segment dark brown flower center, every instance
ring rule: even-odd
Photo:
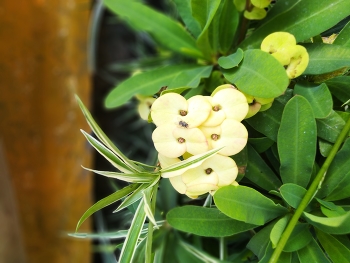
[[[187,115],[187,111],[183,110],[180,110],[179,113],[181,116],[186,116]]]
[[[211,168],[207,168],[206,170],[205,168],[205,173],[208,175],[212,173],[213,170]]]
[[[212,134],[211,137],[212,140],[217,141],[220,137],[220,135],[216,134]]]
[[[176,140],[180,143],[184,143],[186,140],[184,138],[180,137]]]

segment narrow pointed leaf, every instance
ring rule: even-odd
[[[135,28],[149,33],[162,45],[176,52],[192,56],[198,58],[202,57],[201,53],[198,49],[193,38],[188,33],[178,22],[173,20],[168,16],[156,11],[145,5],[133,0],[126,1],[124,0],[103,0],[104,4],[113,12],[129,23]]]
[[[350,211],[347,212],[347,213],[341,216],[328,218],[329,217],[321,217],[310,214],[306,212],[303,212],[304,218],[308,222],[312,225],[316,227],[320,230],[326,233],[331,234],[340,234],[338,235],[345,234],[349,234],[350,232]]]
[[[152,212],[151,203],[151,199],[154,198],[153,195],[153,187],[150,187],[148,188],[142,192],[143,196],[144,208],[146,215],[149,221],[158,229],[156,221]],[[155,186],[158,187],[158,186],[159,185]]]
[[[120,257],[118,262],[121,263],[128,263],[132,262],[133,257],[136,250],[139,237],[141,233],[142,229],[146,216],[146,214],[144,210],[144,204],[142,200],[141,200],[131,223],[131,225],[129,229],[128,234],[125,240],[122,248]]]
[[[212,208],[208,208],[196,206],[185,206],[183,207],[177,207],[171,210],[167,215],[167,222],[174,228],[188,233],[192,233],[196,235],[202,236],[213,237],[220,237],[229,236],[243,232],[257,227],[256,225],[250,224],[235,220],[225,215],[217,209]]]
[[[263,51],[256,49],[252,50],[248,50],[244,52],[244,58],[239,67],[227,70],[223,70],[223,73],[226,79],[235,85],[241,91],[252,96],[262,98],[273,98],[282,95],[285,91],[289,83],[289,79],[283,66],[274,58],[269,54]]]
[[[115,172],[105,171],[100,171],[87,168],[83,167],[86,170],[94,172],[94,173],[102,175],[106,177],[122,180],[127,182],[136,183],[148,183],[154,180],[158,175],[159,174],[145,173],[147,172],[142,173],[138,173],[128,174]]]
[[[262,229],[251,238],[246,247],[249,249],[260,259],[264,256],[266,250],[268,245],[270,244],[270,234],[273,228],[276,223],[276,220],[275,220],[262,228]]]
[[[132,192],[138,187],[139,187],[139,184],[132,184],[102,199],[89,208],[82,216],[79,220],[76,227],[76,231],[77,231],[84,221],[94,213],[107,206],[115,202],[128,195]]]
[[[207,78],[211,74],[212,66],[182,65],[172,65],[159,68],[135,75],[122,82],[107,95],[105,102],[105,106],[108,108],[114,108],[120,106],[126,102],[136,94],[147,95],[152,95],[158,92],[162,86],[166,86],[170,89],[181,88],[185,87],[192,88],[198,87],[201,78]]]
[[[299,82],[294,88],[294,94],[296,95],[300,95],[306,98],[312,107],[315,118],[326,118],[331,112],[333,108],[333,103],[332,96],[325,83],[321,83],[323,84],[317,86],[304,83],[299,84]]]
[[[304,44],[308,52],[309,56],[309,62],[307,67],[303,74],[311,74],[309,75],[322,74],[332,72],[344,67],[350,67],[350,47],[345,47],[337,45],[323,44]]]
[[[273,201],[259,193],[259,192],[251,188],[243,186],[225,186],[216,191],[214,195],[214,199],[215,203],[219,210],[231,218],[251,224],[262,225],[271,220],[279,216],[286,214],[288,210],[278,204],[276,205]]]
[[[130,168],[129,170],[139,171],[139,168],[126,157],[112,142],[106,135],[98,125],[94,119],[89,111],[77,95],[75,97],[90,127],[100,141],[119,157],[126,165],[126,166]]]
[[[197,38],[201,32],[202,30],[200,25],[198,21],[193,17],[192,13],[191,0],[174,0],[175,5],[176,3],[176,8],[178,11],[182,19],[185,24],[187,29],[191,32],[194,37]]]
[[[149,184],[140,184],[138,188],[133,191],[133,193],[132,193],[124,199],[122,203],[119,205],[117,209],[112,212],[115,213],[133,204],[142,198],[143,194],[142,192],[148,187],[149,187]]]
[[[345,0],[324,1],[320,2],[319,0],[296,0],[294,1],[277,1],[273,8],[268,13],[265,19],[261,21],[261,25],[253,32],[251,36],[241,43],[240,47],[244,49],[249,48],[259,48],[262,41],[268,34],[282,31],[292,33],[296,38],[297,42],[304,41],[325,31],[333,26],[350,14],[350,2]],[[338,14],[335,16],[329,16],[330,12]]]
[[[279,155],[281,164],[280,171],[283,183],[293,183],[301,186],[306,187],[309,182],[313,169],[316,152],[316,148],[317,132],[315,119],[313,115],[311,106],[305,98],[298,95],[294,97],[287,103],[283,112],[280,129],[279,129],[277,142]]]

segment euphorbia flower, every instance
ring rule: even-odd
[[[179,127],[175,125],[171,124],[166,124],[157,127],[154,131],[152,135],[152,139],[155,147],[158,152],[163,155],[167,157],[172,158],[178,157],[182,155],[186,152],[194,155],[199,154],[205,152],[209,149],[207,140],[203,133],[200,129],[196,128]]]
[[[229,119],[225,119],[221,125],[214,127],[200,127],[201,131],[205,134],[206,138],[207,138],[210,149],[224,147],[223,149],[218,152],[222,155],[228,156],[236,154],[242,150],[245,146],[248,138],[248,134],[247,130],[243,124],[235,120]]]
[[[232,85],[226,84],[218,87],[213,93],[211,97],[204,97],[211,103],[212,109],[208,118],[201,126],[216,126],[221,124],[224,119],[232,119],[238,121],[242,121],[247,114],[249,107],[246,98],[243,93],[239,91]]]
[[[216,154],[206,160],[196,167],[188,170],[182,174],[169,178],[171,183],[175,190],[182,194],[185,194],[191,198],[196,198],[200,195],[210,192],[211,193],[224,186],[232,184],[236,184],[235,180],[238,173],[238,169],[234,160],[228,157]],[[159,154],[159,159],[162,169],[181,160],[177,158],[168,158]]]
[[[156,99],[152,97],[148,96],[137,95],[135,96],[139,101],[138,108],[138,112],[141,118],[142,119],[147,121],[148,120],[148,116],[150,112],[150,109],[152,105]]]
[[[158,98],[152,105],[151,110],[151,116],[154,123],[158,126],[167,125],[165,124],[179,125],[188,128],[193,128],[198,126],[207,119],[211,110],[211,104],[202,96],[198,95],[194,96],[187,100],[182,96],[176,93],[167,93]]]

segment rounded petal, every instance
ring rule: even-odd
[[[213,98],[209,96],[204,97],[209,101],[212,107],[209,115],[207,119],[203,122],[201,126],[217,126],[221,124],[226,117],[225,112],[222,110],[213,110],[214,106],[212,103]]]
[[[274,102],[270,102],[270,103],[262,105],[261,106],[260,110],[258,111],[260,112],[268,110],[270,107],[271,109],[271,107],[273,103]]]
[[[211,105],[207,99],[203,96],[199,95],[191,97],[188,101],[187,100],[188,104],[187,115],[181,117],[181,120],[186,122],[188,124],[188,128],[193,128],[197,127],[203,123],[208,117],[211,111]]]
[[[206,152],[209,148],[207,140],[205,136],[201,130],[197,128],[189,129],[179,128],[175,128],[173,131],[173,135],[177,143],[177,138],[183,138],[186,140],[185,141],[186,149],[181,155],[187,150],[187,152],[194,155]],[[171,147],[167,150],[172,151]]]
[[[236,89],[232,88],[228,88],[219,91],[213,96],[212,103],[214,107],[219,106],[220,107],[222,111],[224,111],[227,119],[233,119],[239,121],[243,120],[246,115],[247,115],[249,108],[249,106],[246,98],[244,94]]]
[[[288,77],[291,79],[295,78],[301,75],[305,70],[309,62],[309,56],[306,49],[303,46],[297,45],[295,46],[294,46],[291,52],[292,53],[291,58],[290,64],[288,66],[286,70]]]
[[[176,135],[176,130],[180,129],[175,127],[177,126],[167,124],[169,125],[166,125],[160,126],[155,129],[152,134],[152,139],[154,143],[154,145],[156,149],[160,154],[170,158],[175,158],[180,156],[184,153],[186,152],[186,143],[180,143],[178,140],[179,137],[175,137],[174,132]]]
[[[208,175],[207,173],[206,175],[205,169],[201,165],[201,170],[195,169],[197,171],[189,170],[186,175],[184,174],[183,173],[182,178],[184,182],[186,176],[188,177],[190,176],[187,174],[194,173],[198,174],[191,177],[196,179],[195,180],[191,180],[190,182],[186,184],[187,189],[186,191],[186,195],[192,196],[196,196],[210,192],[210,191],[218,189],[218,185],[219,181],[218,175],[214,172],[212,172]]]
[[[209,149],[213,149],[211,136],[214,134],[216,134],[218,135],[222,133],[221,125],[217,125],[219,126],[210,127],[206,127],[202,126],[199,127],[200,129],[203,133],[207,139]]]
[[[291,34],[286,32],[275,32],[271,34],[270,34],[266,37],[264,39],[261,44],[261,50],[272,54],[276,52],[282,48],[291,45],[296,45],[296,41],[295,37]]]
[[[154,101],[151,108],[151,115],[152,119],[156,126],[168,124],[175,124],[178,122],[178,118],[181,117],[180,112],[182,110],[187,111],[188,105],[186,99],[182,96],[176,93],[166,93]]]
[[[183,183],[181,175],[173,177],[171,177],[169,178],[170,182],[176,191],[180,193],[181,194],[185,194],[187,189],[186,185]]]
[[[166,168],[172,165],[181,161],[179,158],[170,158],[163,155],[162,154],[158,154],[158,159],[162,168]]]
[[[253,116],[257,113],[258,113],[261,108],[261,104],[256,102],[254,103],[249,105],[249,110],[245,118],[246,119],[247,119]]]
[[[138,97],[139,101],[138,108],[138,112],[141,118],[142,119],[147,121],[148,120],[149,112],[150,114],[150,109],[155,100],[155,98],[151,97],[147,97],[141,98],[143,97]]]
[[[262,105],[268,104],[273,102],[274,100],[274,98],[261,98],[255,97],[255,101]]]
[[[221,124],[222,131],[217,140],[211,140],[211,144],[213,148],[217,148],[225,146],[219,153],[223,155],[228,156],[236,154],[242,150],[245,146],[248,138],[248,134],[247,130],[243,124],[237,121],[229,119],[227,119]]]
[[[245,10],[244,13],[244,17],[250,20],[259,20],[264,19],[267,13],[265,9],[261,8],[260,8],[253,6],[252,10],[251,11]]]
[[[236,179],[238,174],[238,170],[237,166],[235,162],[232,158],[218,154],[217,154],[206,160],[207,161],[202,164],[202,166],[206,165],[212,169],[218,175],[219,183],[218,181],[218,186],[220,187],[232,184]]]

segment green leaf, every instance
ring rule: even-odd
[[[161,87],[166,86],[170,89],[181,88],[185,87],[194,88],[198,86],[201,79],[209,77],[213,66],[176,65],[172,65],[138,74],[127,79],[121,83],[108,94],[105,101],[105,106],[108,108],[114,108],[120,106],[129,100],[133,96],[137,94],[146,95],[151,95],[156,93]]]
[[[324,118],[328,116],[331,112],[333,108],[333,103],[332,96],[325,82],[317,86],[313,85],[309,83],[297,83],[294,88],[294,95],[300,95],[306,98],[312,107],[315,118]]]
[[[289,183],[282,185],[280,189],[280,192],[284,200],[292,207],[296,209],[299,205],[302,199],[306,193],[306,189],[298,185],[297,185]],[[311,209],[309,204],[305,210],[306,211],[310,211]]]
[[[273,227],[270,234],[270,239],[272,244],[272,248],[276,248],[281,236],[285,229],[290,219],[290,214],[288,214],[286,215],[277,221],[277,222]]]
[[[350,48],[340,46],[336,45],[324,44],[304,44],[309,54],[309,62],[307,67],[303,74],[307,74],[311,75],[327,73],[332,72],[344,67],[350,67]]]
[[[110,150],[101,143],[94,138],[83,130],[81,130],[81,131],[90,144],[107,160],[115,167],[119,170],[123,172],[128,174],[133,173],[133,170],[129,167],[123,162]]]
[[[273,144],[275,142],[270,139],[266,137],[262,137],[260,138],[248,138],[248,140],[249,144],[253,146],[253,147],[258,153],[262,153],[269,149]]]
[[[331,202],[329,202],[316,198],[317,200],[321,205],[321,207],[320,207],[323,214],[328,217],[337,217],[346,214],[346,211],[340,206],[338,206]]]
[[[344,103],[350,99],[350,77],[348,76],[337,76],[339,77],[332,78],[332,79],[327,81],[326,84],[328,85],[329,89],[334,96],[343,103]]]
[[[253,147],[248,144],[248,165],[247,165],[245,177],[260,187],[268,191],[273,190],[277,190],[282,184],[278,178],[275,174],[271,169],[254,149]]]
[[[261,25],[247,38],[239,46],[244,49],[259,48],[262,41],[268,34],[281,31],[293,34],[298,42],[304,41],[325,31],[330,28],[350,14],[350,2],[345,0],[322,1],[314,0],[297,0],[293,1],[278,1],[268,13],[265,19],[261,20]],[[330,14],[330,13],[337,14],[336,16]]]
[[[266,263],[270,262],[271,256],[272,258],[273,250],[271,244],[271,242],[269,242],[267,246],[265,252],[264,250],[264,255],[262,259],[258,261],[260,262],[258,263]],[[287,263],[291,262],[291,258],[292,254],[290,253],[282,252],[279,257],[277,261],[277,263]]]
[[[279,129],[283,111],[284,107],[284,104],[276,100],[273,103],[271,108],[266,111],[260,112],[255,115],[252,117],[245,120],[248,124],[256,130],[268,137],[270,139],[276,142],[277,140],[277,134]]]
[[[271,200],[261,194],[257,191],[251,188],[243,186],[225,186],[216,191],[214,195],[214,199],[215,203],[219,210],[231,218],[251,224],[262,225],[271,220],[288,212],[287,209],[277,204],[277,205]]]
[[[144,204],[142,200],[141,200],[132,221],[126,238],[121,251],[120,257],[118,262],[121,263],[128,263],[132,262],[133,257],[135,253],[137,246],[138,240],[140,236],[141,232],[146,216],[146,214],[144,210]]]
[[[292,252],[297,251],[303,248],[309,244],[312,239],[312,235],[310,231],[309,230],[309,224],[304,223],[300,223],[295,226],[295,227],[284,248],[283,251],[288,252]]]
[[[287,103],[283,112],[280,129],[279,128],[277,142],[279,155],[281,164],[280,172],[283,183],[293,183],[305,187],[308,185],[312,173],[316,152],[316,142],[317,138],[316,125],[311,106],[305,98],[298,95],[294,97]]]
[[[329,257],[333,262],[349,262],[350,258],[350,250],[344,246],[344,245],[331,235],[325,233],[316,229],[317,237],[319,241]]]
[[[83,168],[85,169],[92,172],[111,178],[122,180],[127,182],[136,183],[148,183],[154,180],[156,176],[160,176],[158,174],[152,173],[148,173],[144,172],[138,173],[128,174],[115,172],[105,171],[100,171],[91,169],[84,167]]]
[[[350,22],[348,22],[340,32],[333,43],[333,44],[338,45],[340,45],[344,47],[350,47]]]
[[[234,41],[234,37],[238,26],[239,20],[239,14],[237,10],[234,5],[232,0],[223,0],[223,5],[220,18],[219,25],[219,35],[218,39],[220,47],[220,50],[222,54],[226,54],[230,49]]]
[[[173,51],[201,59],[202,55],[198,49],[193,38],[186,31],[181,25],[166,15],[156,11],[138,2],[131,0],[127,1],[123,0],[103,0],[104,3],[111,11],[120,16],[121,19],[125,20],[135,28],[150,33],[159,43]]]
[[[122,203],[119,205],[117,209],[112,212],[115,213],[133,204],[142,198],[142,193],[148,186],[149,188],[149,184],[140,184],[138,188],[133,191],[133,193],[132,193],[124,199]]]
[[[236,52],[228,56],[223,56],[218,59],[218,63],[220,66],[221,67],[225,69],[229,69],[235,67],[237,67],[242,60],[243,58],[243,51],[242,49],[238,49]]]
[[[300,263],[312,263],[310,262],[319,263],[331,263],[328,259],[326,255],[324,254],[322,250],[314,239],[311,239],[310,243],[305,247],[298,251],[297,252]]]
[[[76,99],[90,127],[100,141],[106,146],[126,164],[124,165],[120,165],[122,166],[124,170],[123,172],[127,172],[130,170],[137,172],[139,172],[140,168],[127,158],[112,142],[106,135],[98,125],[93,118],[91,114],[77,95],[76,94]]]
[[[215,237],[220,237],[229,236],[246,231],[252,229],[256,227],[256,225],[249,224],[239,221],[233,219],[225,215],[217,209],[211,208],[207,208],[196,206],[185,206],[183,207],[177,207],[171,210],[167,215],[167,221],[170,225],[176,229],[189,233],[195,234],[200,236]]]
[[[209,28],[218,9],[221,1],[219,0],[191,0],[192,9],[192,13],[194,18],[199,22],[203,29],[201,33],[197,39],[197,45],[204,54],[206,58],[210,59],[213,52],[213,46],[211,46],[211,41],[209,32]]]
[[[115,202],[128,195],[132,192],[138,187],[139,187],[139,184],[132,184],[104,198],[97,202],[88,209],[82,216],[79,220],[76,227],[76,231],[77,231],[84,221],[94,213],[107,206]]]
[[[320,138],[319,139],[319,146],[320,152],[323,157],[327,157],[329,154],[333,146],[333,144]]]
[[[274,58],[269,54],[263,51],[256,49],[252,50],[248,50],[244,52],[244,57],[243,61],[238,68],[236,68],[222,71],[226,79],[237,86],[238,89],[247,94],[261,98],[273,98],[279,96],[284,93],[289,83],[289,79],[283,66]]]
[[[330,165],[323,183],[318,196],[322,197],[326,197],[327,201],[346,199],[344,198],[350,197],[350,164],[349,160],[350,152],[350,139],[347,139],[340,150],[335,156],[332,163]]]
[[[215,154],[223,148],[223,147],[219,148],[216,148],[201,154],[192,156],[189,158],[183,161],[174,164],[160,170],[162,177],[165,178],[173,177],[184,173],[184,172],[188,170],[196,167],[200,165],[207,159],[214,155]]]
[[[325,118],[316,120],[317,124],[317,133],[318,137],[319,137],[329,142],[330,142],[334,143],[345,125],[345,121],[334,111],[332,110],[330,115],[329,115]]]
[[[264,256],[265,252],[270,240],[270,234],[276,222],[274,221],[273,221],[263,228],[252,237],[248,243],[246,247],[249,249],[260,259]]]
[[[147,217],[150,222],[158,229],[157,224],[152,211],[151,199],[156,197],[153,197],[154,189],[154,187],[158,187],[158,185],[152,187],[150,187],[146,189],[142,192],[144,205],[144,209]]]
[[[341,216],[333,217],[330,218],[326,217],[320,217],[310,214],[306,212],[303,212],[304,218],[304,219],[312,225],[316,227],[320,230],[326,233],[331,234],[346,234],[350,233],[350,211],[347,212],[347,213]]]
[[[202,30],[200,25],[197,20],[196,21],[192,15],[192,13],[191,0],[174,0],[174,2],[176,6],[176,8],[180,15],[187,28],[192,34],[195,38],[197,38],[201,32]]]

